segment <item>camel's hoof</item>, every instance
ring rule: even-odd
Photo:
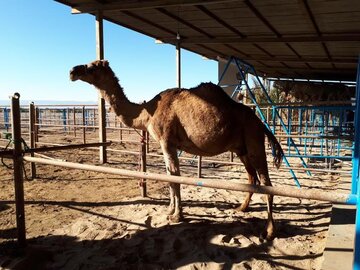
[[[182,216],[178,214],[179,215],[168,215],[167,218],[170,223],[177,223],[181,222],[183,218],[182,217]]]
[[[268,233],[266,230],[260,234],[259,238],[260,242],[270,242],[274,240],[275,236],[274,232]]]

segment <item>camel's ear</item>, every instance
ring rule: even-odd
[[[102,61],[98,60],[95,61],[91,64],[96,67],[98,67],[102,65]]]
[[[106,67],[110,66],[109,65],[109,62],[106,60],[103,61],[103,66]]]

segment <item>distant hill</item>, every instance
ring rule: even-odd
[[[20,100],[20,104],[23,106],[25,106],[29,104],[30,102],[34,102],[35,105],[92,105],[97,104],[96,101],[72,101],[50,100]],[[0,100],[0,106],[10,106],[10,99],[8,100]]]

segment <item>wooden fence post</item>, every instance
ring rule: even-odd
[[[123,127],[122,122],[120,122],[119,137],[120,143],[122,143],[123,138],[122,133],[123,135],[122,130]]]
[[[83,142],[85,145],[86,141],[86,127],[85,112],[85,106],[83,106],[82,109],[82,118],[83,134]]]
[[[21,126],[20,104],[19,100],[20,96],[17,92],[11,98],[12,127],[12,133],[14,145],[13,156],[13,173],[15,189],[16,218],[17,228],[17,233],[18,243],[20,248],[25,248],[26,244],[25,214],[24,207],[24,199],[23,178],[22,149]]]
[[[40,114],[39,109],[37,106],[35,109],[35,142],[39,142],[39,128],[40,130],[39,121],[40,123],[39,118]]]
[[[198,158],[198,178],[201,178],[202,176],[202,156],[199,155]]]
[[[29,140],[30,140],[29,144],[31,149],[35,148],[36,147],[36,143],[35,138],[36,140],[35,127],[35,121],[36,115],[34,103],[33,102],[29,104]],[[34,162],[31,162],[30,172],[31,176],[31,179],[35,179],[36,177],[36,166]],[[34,153],[30,153],[31,157],[34,157]]]
[[[76,139],[76,109],[74,106],[73,111],[73,126],[74,136]]]
[[[146,172],[146,131],[142,131],[141,133],[141,137],[140,162],[140,171],[142,172]],[[142,178],[139,182],[139,184],[142,198],[147,196],[147,194],[146,180]]]
[[[149,153],[150,151],[149,145],[150,141],[150,137],[149,132],[146,132],[146,153]]]

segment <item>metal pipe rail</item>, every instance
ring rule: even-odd
[[[50,144],[56,146],[47,147],[43,147],[27,149],[23,150],[22,153],[36,153],[53,151],[66,150],[71,149],[86,148],[100,146],[107,145],[105,146],[111,145],[112,142],[107,142],[103,143],[97,142],[97,143],[77,144],[64,145],[60,145]],[[11,158],[13,158],[13,150],[7,150],[5,151],[1,151],[0,153],[0,157]]]
[[[237,183],[225,181],[220,181],[217,179],[205,178],[207,179],[185,177],[179,176],[166,175],[144,172],[139,172],[122,169],[112,168],[87,164],[81,164],[70,162],[51,160],[40,158],[25,156],[21,158],[25,161],[50,165],[59,166],[67,168],[77,169],[111,174],[143,179],[174,183],[189,185],[238,191],[274,195],[297,198],[311,199],[336,203],[344,203],[353,205],[357,204],[358,196],[354,194],[350,194],[330,192],[324,192],[320,190],[302,190],[300,193],[298,188],[288,187],[257,186],[253,185]]]

